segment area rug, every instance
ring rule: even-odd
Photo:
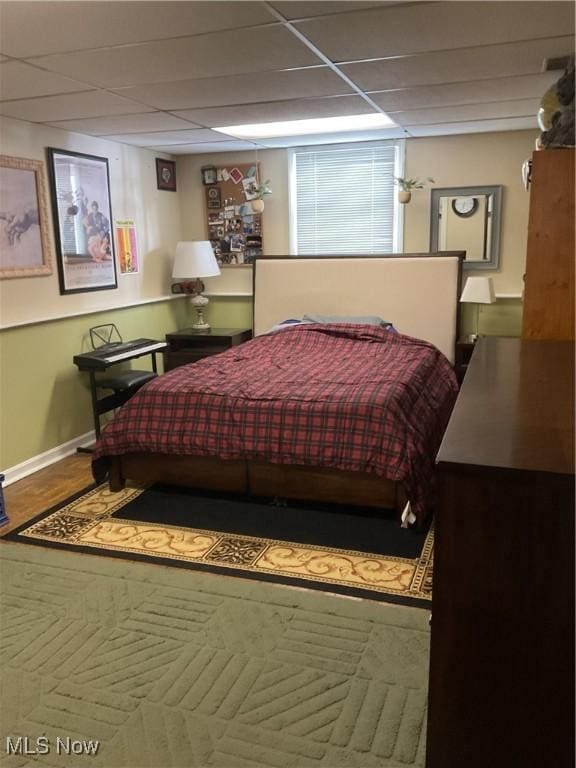
[[[192,571],[12,543],[0,541],[0,700],[3,708],[0,723],[1,762],[6,765],[69,768],[392,768],[424,766],[429,637],[428,611]],[[49,751],[24,755],[25,748]],[[19,752],[7,755],[8,744]]]
[[[336,505],[282,504],[232,495],[212,494],[160,485],[149,488],[129,488],[117,493],[110,492],[106,485],[100,485],[35,518],[6,536],[9,540],[172,565],[289,584],[423,607],[430,605],[433,561],[433,530],[417,531],[402,529],[394,512]]]

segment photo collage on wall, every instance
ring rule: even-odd
[[[206,204],[208,237],[213,247],[219,266],[240,266],[253,263],[255,257],[262,254],[262,214],[253,212],[251,201],[256,199],[259,180],[259,169],[257,164],[242,164],[225,167],[207,166],[202,169],[202,179],[206,189]]]

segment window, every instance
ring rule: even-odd
[[[303,147],[292,150],[291,175],[291,228],[292,252],[298,255],[360,254],[374,254],[401,251],[401,207],[396,200],[394,177],[402,175],[403,155],[403,142],[390,141],[314,147]]]

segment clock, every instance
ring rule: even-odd
[[[472,216],[476,211],[478,207],[478,199],[474,197],[459,197],[453,199],[451,204],[453,212],[458,216],[464,218]]]

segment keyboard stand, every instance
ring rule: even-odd
[[[96,439],[100,437],[101,433],[100,416],[105,413],[120,407],[130,399],[140,387],[157,376],[157,368],[156,353],[161,350],[155,350],[144,353],[140,350],[135,350],[133,358],[149,354],[152,359],[152,371],[146,370],[135,370],[131,369],[106,376],[100,379],[96,378],[96,369],[84,364],[81,369],[87,371],[89,375],[92,409]],[[92,449],[88,447],[79,447],[76,452],[91,453]],[[112,393],[99,398],[99,392],[103,389],[112,390]],[[125,358],[118,362],[126,362]]]

